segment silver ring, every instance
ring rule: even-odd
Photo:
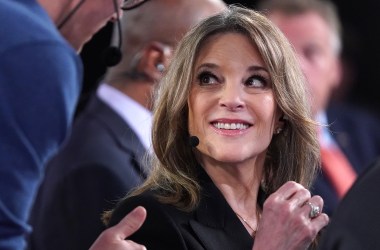
[[[311,210],[310,209],[309,217],[312,219],[318,216],[319,215],[321,211],[320,212],[320,207],[312,204],[313,203],[307,202],[306,204],[310,206]]]

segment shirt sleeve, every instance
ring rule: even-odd
[[[27,224],[28,215],[38,187],[39,182],[43,175],[44,166],[47,161],[58,149],[65,139],[69,129],[81,87],[82,71],[80,61],[74,51],[65,44],[57,42],[41,42],[18,46],[6,51],[0,55],[0,154],[0,238],[7,239],[0,242],[0,249],[17,249],[11,246],[20,246],[19,243],[30,230]]]

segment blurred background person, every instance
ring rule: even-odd
[[[151,111],[151,97],[155,88],[170,60],[173,49],[189,28],[204,18],[223,10],[226,5],[220,0],[162,0],[158,1],[149,1],[137,9],[126,12],[122,20],[122,62],[107,71],[105,78],[86,108],[79,116],[73,128],[72,134],[62,151],[49,163],[45,180],[41,186],[31,219],[34,230],[31,239],[32,249],[87,249],[96,238],[105,228],[100,219],[102,212],[113,207],[114,203],[144,180],[149,170],[142,162],[143,156],[150,149]],[[117,30],[115,40],[118,41]]]
[[[380,232],[380,202],[376,198],[380,191],[380,158],[373,162],[365,172],[361,174],[346,195],[337,208],[332,220],[323,234],[322,240],[319,249],[324,250],[345,250],[368,249],[380,249],[380,240],[379,236]]]
[[[296,50],[300,64],[308,82],[313,114],[318,122],[325,125],[319,128],[319,139],[321,148],[322,164],[322,171],[318,176],[312,190],[316,194],[321,195],[325,201],[325,210],[330,216],[336,206],[355,179],[357,174],[361,172],[364,168],[380,154],[380,121],[364,111],[350,106],[336,105],[330,102],[332,93],[340,85],[342,76],[340,54],[342,48],[341,35],[341,27],[335,6],[330,1],[316,0],[267,0],[261,2],[258,6],[282,31]]]

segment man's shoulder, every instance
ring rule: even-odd
[[[1,1],[0,6],[0,34],[7,34],[2,37],[2,42],[0,45],[0,53],[7,50],[21,46],[42,42],[46,42],[59,44],[62,46],[69,47],[68,45],[57,29],[45,10],[35,1]]]

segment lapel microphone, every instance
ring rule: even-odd
[[[189,139],[189,145],[194,148],[198,146],[199,144],[199,138],[196,136],[190,136]]]

